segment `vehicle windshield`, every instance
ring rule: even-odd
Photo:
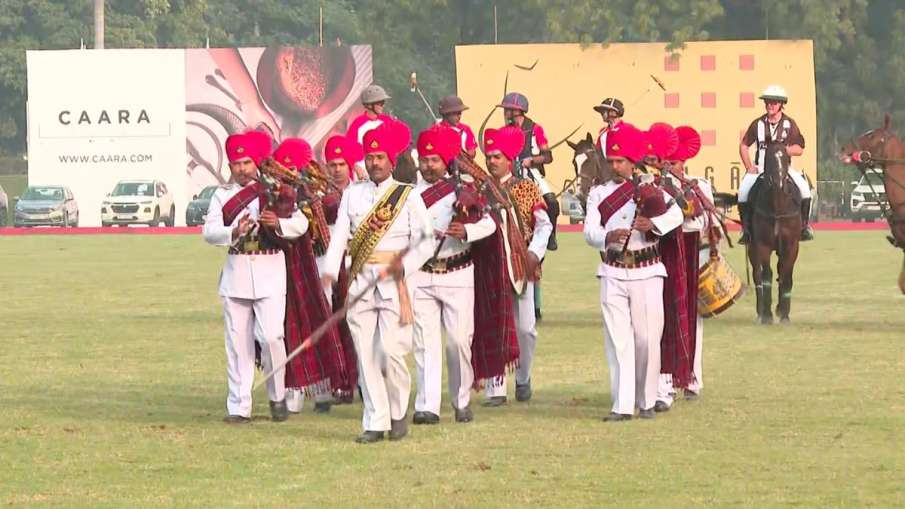
[[[112,193],[112,196],[154,196],[153,184],[145,182],[121,182],[116,185]]]
[[[210,199],[216,191],[217,190],[217,186],[211,186],[204,188],[198,196],[199,199]]]
[[[882,172],[874,171],[867,171],[866,174],[869,179],[868,181],[863,175],[859,180],[858,185],[861,186],[867,186],[872,185],[875,187],[883,187],[883,176]]]
[[[55,187],[28,187],[20,200],[38,200],[61,201],[63,200],[63,192],[61,188]]]

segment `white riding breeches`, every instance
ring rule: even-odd
[[[747,203],[750,192],[758,178],[759,174],[746,173],[743,178],[738,190],[738,201],[741,203]],[[809,199],[812,197],[809,183],[802,173],[790,168],[788,171],[790,177],[798,188],[802,199]]]

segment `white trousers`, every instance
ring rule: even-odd
[[[750,192],[756,181],[759,174],[746,173],[742,179],[739,187],[738,196],[738,201],[742,203],[747,203]],[[812,197],[810,187],[807,180],[802,173],[790,168],[789,175],[799,190],[802,199],[808,199]]]
[[[704,319],[699,315],[697,315],[695,354],[693,365],[693,371],[695,380],[689,384],[688,390],[699,394],[703,387],[702,360],[703,326]],[[676,394],[673,385],[671,375],[667,374],[660,374],[657,396],[657,400],[665,403],[670,406],[674,401]]]
[[[391,420],[400,420],[406,417],[411,389],[411,380],[405,357],[412,349],[412,325],[402,326],[399,322],[399,298],[386,299],[374,288],[372,296],[356,303],[348,311],[347,320],[358,358],[359,382],[363,398],[363,411],[362,426],[365,431],[387,431],[391,429]]]
[[[531,372],[537,341],[536,321],[534,303],[534,282],[528,282],[521,296],[517,296],[513,306],[516,318],[516,329],[520,352],[519,359],[519,364],[516,370],[516,383],[520,385],[527,384],[531,378]],[[485,391],[485,397],[506,396],[506,377],[504,376],[500,385],[487,385]]]
[[[250,417],[252,408],[252,393],[255,365],[255,340],[261,347],[261,357],[264,371],[269,373],[275,365],[284,363],[286,358],[284,338],[285,294],[259,299],[244,299],[221,296],[224,308],[228,390],[227,405],[228,414]],[[285,373],[281,370],[267,381],[268,398],[272,401],[282,401],[285,397]]]
[[[604,324],[605,349],[609,368],[613,405],[612,412],[633,415],[635,409],[651,409],[654,405],[657,393],[660,367],[660,341],[664,324],[663,297],[663,277],[634,280],[624,280],[602,277],[600,298]]]
[[[475,378],[471,362],[471,352],[474,324],[474,287],[421,286],[414,291],[414,357],[417,370],[417,389],[415,403],[415,412],[428,412],[439,415],[441,404],[442,364],[441,334],[444,329],[446,333],[446,353],[448,376],[448,392],[454,408],[464,409],[470,404],[470,392]]]

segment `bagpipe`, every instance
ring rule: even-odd
[[[705,225],[712,258],[716,257],[720,238],[726,238],[730,248],[733,247],[723,217],[714,204],[700,189],[696,180],[687,178],[673,169],[667,161],[661,170],[661,182],[665,181],[664,188],[674,199],[686,218],[695,217],[705,213]],[[671,178],[675,179],[680,183],[679,187],[675,186]]]
[[[489,193],[495,201],[492,205],[488,203],[482,206],[481,215],[486,211],[495,210],[502,223],[509,250],[509,259],[513,283],[517,288],[527,281],[528,274],[527,259],[528,252],[527,243],[520,227],[520,221],[518,212],[508,193],[504,191],[492,177],[489,172],[479,166],[468,154],[463,151],[456,158],[454,163],[458,171],[473,178],[477,194],[482,201],[484,193]]]
[[[311,160],[302,171],[292,170],[272,158],[267,158],[259,165],[260,173],[258,181],[262,186],[262,193],[267,203],[267,208],[271,209],[280,217],[289,217],[296,207],[307,217],[315,255],[320,256],[325,253],[330,239],[330,233],[324,206],[324,198],[329,193],[339,191],[316,161]]]

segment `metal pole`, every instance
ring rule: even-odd
[[[319,12],[319,35],[320,47],[323,47],[324,36],[323,27],[323,6],[321,6]]]
[[[104,8],[105,10],[104,0],[94,0],[94,16],[95,38],[95,49],[104,49],[104,31],[105,33],[104,24]]]
[[[495,3],[493,6],[493,17],[494,39],[494,44],[498,44],[498,31],[497,10],[497,6]]]

